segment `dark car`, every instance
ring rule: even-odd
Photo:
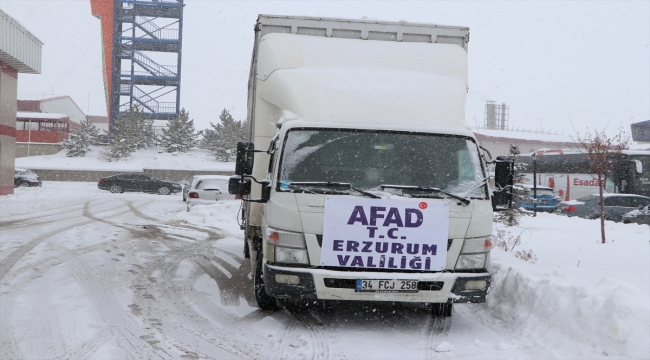
[[[163,195],[169,195],[169,194],[181,191],[181,185],[174,183],[160,180],[142,173],[123,173],[108,177],[100,178],[98,184],[98,189],[108,190],[113,193],[121,193],[125,191],[130,191],[156,193]]]
[[[14,187],[38,187],[42,186],[42,181],[41,183],[40,177],[30,170],[26,169],[19,168],[15,168],[14,175]]]
[[[527,210],[533,211],[536,207],[537,211],[553,212],[560,201],[560,197],[554,193],[553,189],[548,187],[537,186],[535,192],[532,185],[516,185],[515,187],[519,194],[515,196],[516,208],[522,207]],[[535,206],[533,198],[536,191],[537,204]]]
[[[650,206],[643,207],[639,207],[639,209],[626,213],[623,217],[623,223],[630,223],[645,224],[650,225]]]
[[[629,194],[614,194],[606,193],[604,197],[605,219],[618,222],[623,221],[623,216],[631,211],[638,209],[641,206],[646,206],[650,205],[650,198],[644,196]],[[600,215],[600,201],[598,193],[580,198],[576,200],[562,202],[558,205],[557,212],[564,215],[571,216],[575,216],[588,219],[597,219]]]

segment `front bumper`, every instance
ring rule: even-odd
[[[279,298],[331,300],[374,301],[412,302],[435,303],[481,303],[485,302],[490,288],[491,276],[488,272],[476,273],[400,273],[345,271],[339,271],[320,269],[283,267],[265,264],[263,271],[265,287],[267,294]],[[407,279],[420,280],[419,291],[415,293],[387,293],[355,292],[356,279]],[[299,284],[293,285],[279,283],[274,280],[278,274],[285,275],[293,275],[299,277]],[[465,284],[472,280],[485,280],[487,285],[484,290],[465,290]]]

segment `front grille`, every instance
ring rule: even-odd
[[[354,279],[343,279],[325,278],[324,281],[325,286],[329,288],[336,288],[355,289],[356,287],[356,280]]]
[[[329,288],[355,289],[356,289],[356,279],[345,279],[325,278],[324,281],[325,286]],[[420,281],[418,284],[418,290],[423,291],[439,291],[444,287],[444,282],[440,281]]]
[[[321,234],[316,234],[318,245],[322,248],[323,235]],[[453,241],[453,239],[448,239],[447,250],[450,248]]]

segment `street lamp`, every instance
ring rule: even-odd
[[[532,216],[536,217],[537,208],[536,204],[537,204],[536,190],[537,186],[537,178],[536,167],[537,157],[535,152],[534,151],[532,155],[533,163],[533,205],[534,215]]]

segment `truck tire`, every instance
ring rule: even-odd
[[[257,251],[257,258],[255,274],[254,279],[254,290],[256,302],[258,306],[261,310],[278,310],[277,302],[276,298],[271,296],[266,293],[263,278],[263,265],[262,261],[263,255],[262,251]]]
[[[433,303],[432,306],[431,312],[432,316],[436,316],[449,317],[452,315],[453,305],[453,303]]]

